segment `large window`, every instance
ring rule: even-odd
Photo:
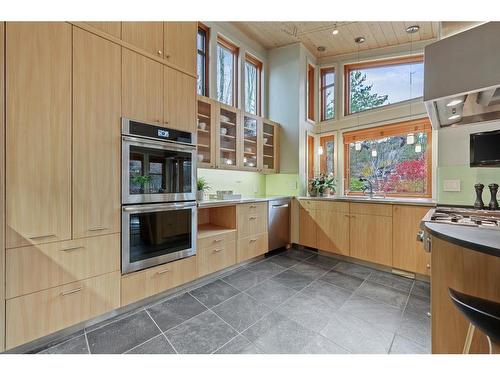
[[[239,48],[227,40],[219,36],[217,42],[217,62],[216,66],[217,70],[217,100],[228,105],[235,106],[237,105],[236,99],[237,97],[237,61]]]
[[[321,119],[322,121],[334,119],[335,115],[335,103],[334,99],[335,84],[335,71],[333,67],[321,69],[320,73],[321,79],[320,81],[321,85]]]
[[[200,95],[208,96],[208,51],[209,29],[208,27],[200,23],[198,24],[197,43],[197,93]]]
[[[261,90],[261,80],[262,62],[250,55],[246,54],[245,59],[244,67],[245,75],[245,111],[257,115],[261,115],[261,98],[260,94]]]
[[[307,116],[308,120],[315,121],[315,108],[314,104],[315,88],[314,82],[315,84],[315,68],[312,64],[308,64],[307,79],[307,94],[308,98],[307,107]]]
[[[382,192],[388,195],[426,197],[431,197],[432,193],[431,189],[432,175],[431,163],[432,157],[432,134],[429,120],[416,120],[408,122],[344,133],[344,188],[346,194],[360,194],[372,184],[374,192]]]
[[[335,174],[335,140],[333,135],[320,136],[320,173],[329,174]]]
[[[345,102],[345,109],[346,115],[363,111],[420,97],[423,95],[423,56],[410,57],[347,65],[345,67],[345,91],[346,95]]]

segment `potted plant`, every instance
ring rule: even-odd
[[[204,177],[201,177],[197,179],[197,200],[203,200],[205,192],[209,191],[211,188]]]
[[[336,183],[335,178],[332,173],[327,175],[323,173],[316,177],[312,178],[309,182],[309,192],[310,196],[319,196],[321,197],[325,195],[333,194],[335,193]]]
[[[136,184],[140,185],[140,193],[143,194],[147,190],[146,187],[150,182],[151,180],[151,176],[147,175],[137,175],[139,176],[135,176],[131,179],[134,184]]]

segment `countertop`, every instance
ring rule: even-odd
[[[473,227],[445,223],[423,222],[421,227],[433,236],[457,245],[463,247],[490,255],[500,257],[500,230],[487,228]]]
[[[277,199],[282,199],[293,198],[290,196],[266,196],[264,197],[243,197],[240,199],[221,200],[215,199],[210,199],[198,201],[198,207],[203,208],[208,207],[212,207],[230,205],[249,203],[256,202],[265,202]]]
[[[336,201],[358,202],[365,203],[397,204],[410,205],[432,206],[436,206],[436,201],[426,198],[399,198],[395,197],[377,198],[372,198],[360,196],[335,196],[318,197],[304,196],[300,196],[296,199],[313,200]]]

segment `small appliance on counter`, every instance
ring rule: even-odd
[[[121,272],[125,274],[191,256],[196,254],[197,231],[196,174],[196,140],[194,134],[147,123],[122,118],[122,241]]]
[[[216,198],[220,200],[232,200],[241,199],[243,195],[239,194],[234,194],[233,191],[217,191],[216,194]]]

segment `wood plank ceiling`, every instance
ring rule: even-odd
[[[366,40],[361,49],[371,49],[396,45],[410,42],[410,35],[406,32],[406,28],[411,25],[420,25],[420,31],[412,36],[414,41],[426,40],[436,38],[438,34],[438,22],[421,22],[417,21],[399,22],[333,22],[233,22],[234,25],[247,35],[268,49],[279,47],[298,42],[302,42],[308,50],[318,58],[357,52],[357,46],[354,42],[355,37],[364,36]],[[331,33],[335,27],[340,31],[336,36]],[[326,47],[324,52],[318,51],[320,46]]]

